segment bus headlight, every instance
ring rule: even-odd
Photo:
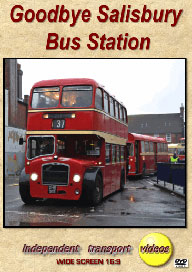
[[[32,173],[30,177],[32,181],[36,181],[38,178],[38,174],[34,173]]]
[[[80,175],[76,174],[73,176],[73,181],[75,182],[79,182],[80,180]]]

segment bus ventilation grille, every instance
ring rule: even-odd
[[[43,165],[42,178],[42,183],[45,185],[49,185],[53,184],[56,185],[68,185],[69,171],[69,167],[65,165],[61,164],[45,164],[47,165]]]

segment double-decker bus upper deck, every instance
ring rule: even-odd
[[[41,81],[34,84],[31,93],[29,102],[28,115],[27,134],[96,134],[104,138],[106,138],[107,142],[114,143],[118,142],[125,145],[128,131],[127,114],[125,107],[105,91],[103,87],[94,80],[90,79],[63,79],[59,80],[53,80]]]

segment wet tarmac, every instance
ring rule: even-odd
[[[145,179],[129,180],[127,181],[125,190],[122,192],[117,192],[107,197],[96,207],[90,206],[86,203],[82,201],[72,201],[50,200],[39,201],[34,205],[26,205],[21,201],[19,193],[18,179],[17,178],[6,180],[5,187],[4,224],[5,227],[77,227],[185,227],[185,199],[173,193],[154,186],[154,178],[146,177]]]

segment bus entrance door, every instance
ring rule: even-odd
[[[139,141],[135,141],[135,155],[136,163],[135,161],[136,170],[136,174],[140,173],[139,172]]]

